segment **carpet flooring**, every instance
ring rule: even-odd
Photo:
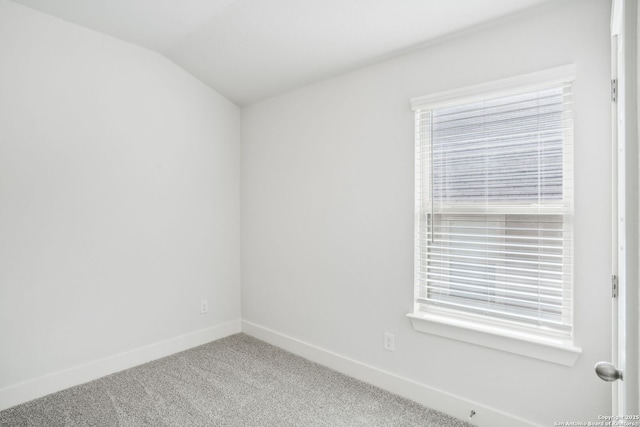
[[[453,418],[324,367],[244,334],[237,334],[186,351],[80,385],[0,412],[0,426],[235,426],[306,426],[349,427],[353,426],[380,427],[410,426],[447,427],[472,427],[467,423]]]

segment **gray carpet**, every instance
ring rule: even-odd
[[[455,419],[326,368],[244,334],[238,334],[38,399],[0,412],[0,426],[281,426],[350,426],[413,426],[472,427],[468,423]]]

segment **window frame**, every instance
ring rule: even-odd
[[[539,329],[507,320],[489,319],[482,316],[442,307],[430,306],[426,312],[417,300],[419,289],[414,281],[414,304],[413,311],[407,315],[414,329],[418,331],[441,336],[568,366],[574,365],[582,350],[573,343],[573,329],[570,334],[541,333]],[[471,103],[485,98],[505,96],[512,92],[522,92],[536,89],[545,85],[560,84],[575,80],[575,65],[567,65],[533,73],[447,91],[412,99],[410,104],[414,110],[427,108],[434,109],[460,104],[460,102]],[[510,207],[503,205],[491,213],[505,216],[513,212]],[[570,242],[565,241],[563,249],[572,252],[572,246]],[[425,213],[416,211],[416,221]],[[572,299],[569,303],[573,317],[572,305],[575,298],[572,293]],[[471,207],[474,203],[463,203],[474,213]],[[551,209],[545,213],[553,214],[556,209]],[[459,205],[455,207],[456,212],[460,213]],[[572,194],[568,203],[574,202]],[[563,276],[567,267],[563,264]],[[515,211],[522,210],[513,205]],[[564,199],[561,203],[567,203]]]

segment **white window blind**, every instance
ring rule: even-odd
[[[463,316],[553,336],[570,336],[572,332],[572,264],[573,230],[572,111],[571,81],[567,80],[509,92],[456,100],[440,100],[438,105],[415,105],[416,150],[415,311],[447,313],[453,316]]]

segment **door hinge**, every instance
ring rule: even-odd
[[[611,277],[612,293],[612,298],[617,298],[618,294],[618,278],[616,275],[612,275]]]
[[[613,102],[617,102],[618,94],[618,80],[616,79],[612,79],[611,82],[611,101]]]

